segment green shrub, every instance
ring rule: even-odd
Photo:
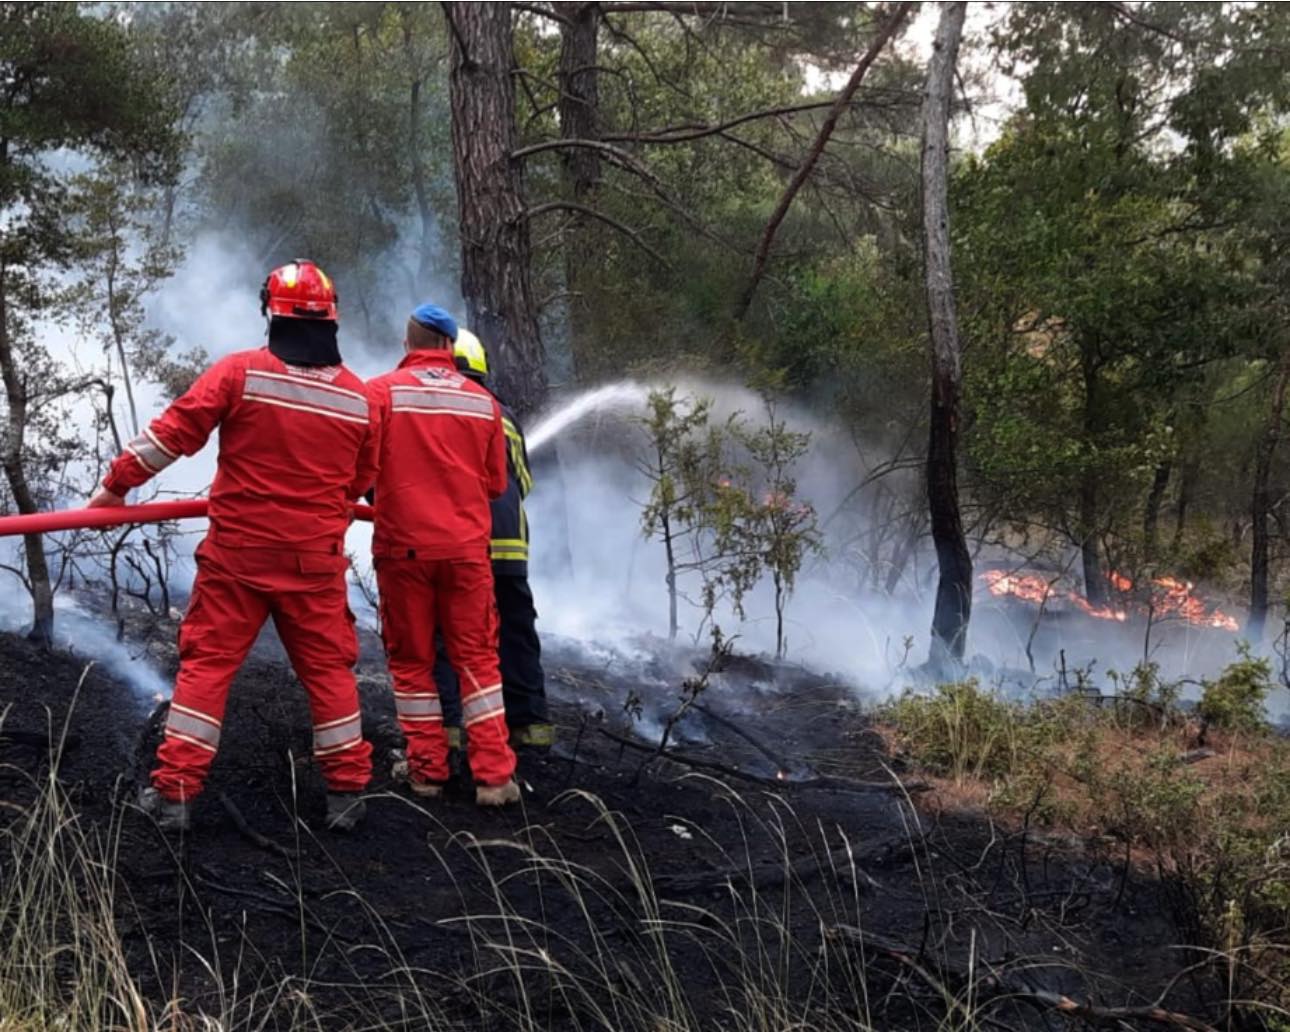
[[[1019,726],[1023,718],[1022,708],[982,689],[975,678],[962,681],[938,685],[933,695],[920,695],[908,690],[898,699],[885,706],[883,716],[900,730],[904,746],[918,764],[935,773],[953,778],[958,784],[969,778],[997,778],[1007,775],[1016,765]]]
[[[1254,658],[1251,654],[1248,644],[1242,643],[1239,648],[1241,658],[1229,665],[1216,680],[1205,682],[1198,710],[1207,727],[1239,732],[1257,732],[1266,729],[1264,702],[1272,688],[1270,663],[1265,658]]]

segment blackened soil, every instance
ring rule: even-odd
[[[306,1011],[316,1027],[427,1027],[428,1014],[454,1028],[751,1028],[747,1010],[777,985],[783,997],[781,1028],[794,1014],[815,1028],[864,1018],[876,1028],[935,1028],[946,1013],[943,996],[885,950],[902,946],[957,995],[969,960],[1023,987],[1061,991],[1105,1006],[1152,1001],[1188,961],[1169,918],[1168,887],[1121,866],[1110,849],[1003,832],[979,817],[921,818],[846,689],[808,672],[741,659],[712,676],[694,708],[672,726],[668,741],[698,768],[647,751],[677,709],[683,673],[703,669],[702,659],[650,659],[651,643],[640,643],[633,657],[553,641],[547,657],[560,743],[548,756],[522,755],[523,807],[481,813],[464,782],[436,805],[419,805],[389,779],[389,755],[401,745],[380,653],[367,642],[359,672],[366,729],[378,759],[365,827],[347,837],[323,830],[324,787],[309,759],[309,722],[301,688],[268,637],[234,683],[220,756],[189,836],[168,842],[131,801],[150,763],[165,709],[77,658],[4,636],[0,652],[0,829],[16,827],[57,757],[57,778],[86,830],[116,827],[116,925],[132,974],[157,1010],[173,999],[184,1013],[227,1013],[234,996],[246,1002],[238,1020],[258,1028],[288,1028]],[[1013,1028],[1068,1027],[1042,1009],[1001,1002],[989,1014]],[[1178,1010],[1205,1014],[1204,986],[1182,978],[1165,997]],[[861,956],[832,934],[836,925],[856,926],[875,938]],[[683,986],[683,1002],[668,999],[668,984]],[[3,878],[19,876],[2,852]]]

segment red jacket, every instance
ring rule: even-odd
[[[264,348],[230,354],[210,368],[114,460],[103,485],[118,495],[144,483],[181,456],[191,456],[201,449],[216,426],[220,428],[217,472],[210,491],[209,515],[212,539],[232,545],[282,547],[297,551],[339,551],[350,520],[350,503],[374,482],[379,445],[379,420],[362,381],[342,365],[326,367],[289,366]]]
[[[382,425],[380,469],[376,484],[373,556],[442,559],[488,554],[491,526],[490,500],[499,497],[507,487],[506,442],[499,405],[485,389],[457,372],[451,351],[420,349],[409,353],[395,370],[369,381],[367,386]]]

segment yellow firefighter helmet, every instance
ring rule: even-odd
[[[482,378],[488,376],[488,362],[485,347],[478,337],[468,329],[460,328],[454,346],[454,354],[458,370],[464,373]]]

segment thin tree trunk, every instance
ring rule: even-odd
[[[1250,606],[1245,631],[1246,638],[1253,644],[1262,641],[1269,603],[1269,518],[1271,507],[1270,481],[1273,458],[1280,439],[1287,388],[1290,377],[1290,347],[1283,349],[1265,428],[1257,449],[1251,505],[1252,533]]]
[[[1158,537],[1159,515],[1172,473],[1172,459],[1159,464],[1156,468],[1152,485],[1147,498],[1143,521],[1144,550],[1145,558],[1149,561],[1155,559],[1158,551]]]
[[[1180,547],[1186,530],[1187,518],[1199,470],[1197,461],[1193,458],[1184,461],[1180,473],[1178,495],[1176,507],[1175,524],[1171,547],[1176,552]]]
[[[931,661],[938,666],[946,659],[961,660],[964,654],[972,600],[972,563],[961,518],[957,484],[957,444],[962,383],[962,361],[952,280],[947,190],[950,111],[954,85],[954,71],[966,10],[966,2],[943,4],[928,72],[925,96],[921,170],[927,294],[931,350],[932,381],[930,430],[926,474],[931,530],[939,565],[939,577],[932,626]]]
[[[776,659],[781,660],[785,657],[784,614],[786,603],[783,579],[777,571],[773,576],[776,620]]]
[[[472,328],[490,349],[496,370],[492,375],[500,395],[522,416],[538,408],[545,400],[548,386],[530,279],[530,237],[524,210],[520,165],[510,158],[516,147],[512,22],[510,4],[463,2],[442,4],[451,37],[450,95],[454,163],[462,244],[462,293]]]
[[[418,293],[426,288],[432,277],[434,268],[435,219],[430,200],[424,161],[422,155],[422,123],[424,117],[422,95],[425,79],[424,71],[418,67],[414,45],[412,14],[409,8],[401,5],[399,9],[405,66],[408,79],[408,129],[407,140],[413,190],[420,223],[417,283],[414,288]]]
[[[23,460],[23,447],[27,425],[29,400],[25,380],[19,373],[8,331],[7,289],[7,270],[0,264],[0,376],[3,380],[8,410],[8,416],[2,459],[5,476],[19,514],[31,514],[38,511]],[[29,589],[32,596],[34,612],[33,625],[28,634],[28,639],[46,644],[52,641],[54,622],[53,593],[47,559],[44,551],[42,534],[24,535],[24,544]]]
[[[893,595],[899,586],[905,569],[913,554],[922,530],[921,521],[915,521],[911,520],[911,524],[905,536],[899,543],[893,554],[884,586],[884,590],[887,595]]]
[[[564,2],[554,5],[565,20],[561,24],[561,45],[557,81],[561,90],[557,106],[562,137],[567,139],[598,140],[598,35],[601,9],[596,3]],[[595,228],[583,214],[572,216],[572,230],[564,240],[566,290],[568,294],[568,322],[574,375],[585,380],[594,374],[593,340],[587,317],[587,285],[595,280]],[[599,153],[593,148],[579,146],[563,151],[562,158],[566,194],[576,203],[594,208],[601,173]]]
[[[110,328],[121,366],[121,374],[130,415],[132,436],[139,436],[140,428],[129,363],[126,351],[125,332],[120,321],[118,292],[116,285],[121,245],[121,231],[114,214],[109,213],[109,231],[111,235],[111,254],[108,262],[106,282]],[[110,410],[112,400],[109,396],[108,405]]]
[[[1087,463],[1081,474],[1078,494],[1079,516],[1078,529],[1084,578],[1085,596],[1092,605],[1100,607],[1108,603],[1107,587],[1102,570],[1098,537],[1099,506],[1098,483],[1099,472]],[[1091,341],[1081,341],[1081,361],[1084,386],[1084,408],[1083,427],[1085,454],[1090,455],[1101,426],[1099,372],[1095,347]]]

